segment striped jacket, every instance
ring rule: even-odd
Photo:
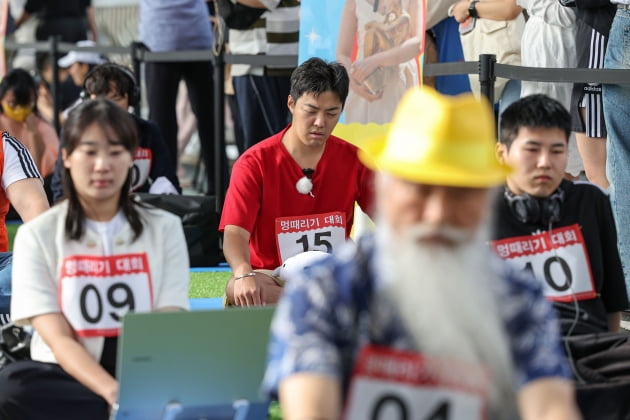
[[[265,6],[267,10],[248,30],[240,30],[230,29],[229,36],[230,52],[236,54],[297,55],[298,49],[300,4],[299,0],[260,0]],[[289,75],[294,67],[270,66],[266,68],[241,64],[233,64],[231,76],[241,76],[246,74],[261,75]]]

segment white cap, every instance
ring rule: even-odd
[[[68,54],[62,57],[58,61],[58,65],[62,68],[66,68],[77,62],[98,65],[107,62],[107,60],[97,52],[87,51],[70,51]],[[91,40],[78,41],[76,45],[79,47],[93,47],[97,45]]]

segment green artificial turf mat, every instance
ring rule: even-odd
[[[233,273],[224,271],[220,272],[207,271],[209,272],[191,272],[190,275],[189,298],[202,298],[221,297],[224,295],[225,287],[232,274]]]
[[[20,225],[21,224],[12,223],[6,224],[8,233],[9,239],[9,251],[13,250],[12,249],[14,237],[17,230]]]
[[[201,298],[222,297],[224,294],[225,286],[231,275],[231,272],[217,272],[210,271],[206,272],[191,272],[190,275],[189,298]],[[13,241],[17,230],[20,225],[13,223],[8,223],[7,227],[9,238],[9,250],[12,250]]]

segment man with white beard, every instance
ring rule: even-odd
[[[509,170],[494,159],[494,121],[489,106],[468,95],[448,99],[425,87],[409,90],[399,105],[387,138],[373,141],[364,150],[362,160],[379,171],[377,182],[378,224],[375,236],[366,236],[304,271],[289,282],[274,316],[264,388],[273,396],[279,395],[285,420],[319,419],[383,419],[460,420],[490,419],[578,419],[570,373],[560,344],[557,319],[534,279],[513,270],[489,255],[487,244],[490,189],[503,183]]]

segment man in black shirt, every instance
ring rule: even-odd
[[[497,197],[495,222],[492,247],[500,257],[525,270],[530,270],[543,284],[545,295],[553,301],[562,324],[563,333],[567,335],[620,330],[620,311],[628,308],[628,299],[617,246],[616,230],[607,194],[594,184],[563,180],[568,158],[568,141],[571,128],[571,116],[560,103],[544,95],[532,95],[516,101],[501,115],[500,142],[497,146],[497,156],[500,161],[514,167],[514,172],[508,176],[504,192]]]
[[[139,140],[139,147],[135,150],[132,172],[132,180],[131,191],[138,192],[148,192],[156,194],[180,194],[181,190],[175,169],[172,165],[168,151],[160,130],[155,123],[142,119],[131,114],[135,121]],[[128,110],[130,106],[138,106],[139,97],[138,86],[134,74],[128,69],[118,64],[112,63],[105,63],[95,67],[85,76],[83,98],[89,98],[104,97],[111,100],[123,109]],[[62,198],[63,192],[61,176],[62,168],[61,153],[57,161],[51,184],[54,202]]]
[[[36,29],[36,40],[47,40],[49,36],[57,35],[61,37],[61,41],[73,43],[87,39],[87,32],[91,32],[91,39],[97,43],[97,37],[95,21],[93,9],[91,5],[91,0],[27,0],[23,14],[16,22],[17,27],[31,16],[35,14],[39,17],[40,21]]]

